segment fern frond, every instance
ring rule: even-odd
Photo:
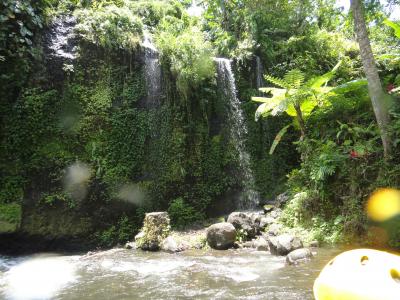
[[[284,81],[288,84],[290,88],[298,88],[303,84],[305,76],[304,73],[297,69],[294,69],[290,71],[286,73],[286,74],[284,77]]]
[[[286,81],[269,75],[266,75],[264,76],[265,80],[266,80],[280,87],[285,89],[289,89],[291,87],[285,82]]]

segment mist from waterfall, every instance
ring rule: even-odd
[[[153,43],[150,35],[147,31],[144,34],[144,39],[142,43],[142,46],[144,50],[144,64],[145,78],[147,89],[147,105],[150,107],[154,107],[160,105],[161,89],[161,67],[159,59],[159,52],[156,47]]]
[[[218,86],[229,104],[229,119],[231,132],[231,137],[234,143],[235,147],[239,154],[239,159],[242,181],[244,188],[243,193],[238,204],[238,209],[251,209],[257,207],[259,200],[259,194],[254,190],[255,182],[254,177],[250,165],[250,154],[246,151],[245,142],[246,136],[248,132],[241,106],[240,100],[238,99],[237,94],[234,75],[232,71],[231,61],[225,58],[214,58],[217,65],[218,82]]]

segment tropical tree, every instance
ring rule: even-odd
[[[268,75],[264,76],[266,80],[279,87],[279,88],[268,87],[264,88],[260,88],[260,91],[271,94],[273,97],[252,97],[253,102],[254,101],[263,103],[257,109],[255,116],[257,121],[261,117],[265,117],[270,115],[274,116],[285,112],[290,116],[295,117],[295,123],[300,129],[301,135],[299,140],[303,140],[306,134],[305,118],[309,116],[315,107],[323,102],[323,96],[327,94],[333,88],[326,86],[328,82],[334,75],[341,63],[340,62],[329,72],[320,76],[314,77],[305,82],[305,74],[297,69],[289,71],[282,79]],[[272,154],[276,146],[290,125],[283,128],[278,134],[271,148],[270,153]]]
[[[351,0],[351,8],[354,21],[354,25],[361,56],[363,67],[368,83],[368,88],[373,108],[380,132],[381,137],[384,150],[384,155],[386,158],[389,154],[391,149],[391,143],[388,128],[390,121],[389,111],[390,101],[390,97],[386,95],[382,87],[378,72],[367,31],[367,29],[364,14],[364,5],[362,0]]]

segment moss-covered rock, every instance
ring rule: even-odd
[[[155,251],[159,250],[162,242],[169,235],[170,229],[170,220],[167,212],[153,212],[151,213],[147,213],[144,220],[143,226],[139,234],[135,238],[136,246],[142,250]]]

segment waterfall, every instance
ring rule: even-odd
[[[147,90],[147,106],[151,107],[158,106],[160,102],[161,92],[161,66],[159,60],[159,53],[152,41],[149,33],[145,32],[144,37],[142,44],[144,51],[144,58],[145,78]]]
[[[229,103],[229,119],[231,126],[231,137],[234,143],[235,147],[239,154],[239,160],[243,185],[244,189],[239,201],[238,208],[243,209],[251,209],[257,207],[259,200],[259,194],[254,190],[255,182],[254,177],[250,165],[250,156],[245,147],[245,139],[248,132],[246,124],[242,110],[240,106],[241,104],[237,96],[234,74],[233,74],[230,60],[223,58],[214,58],[217,65],[218,85],[224,96]]]
[[[263,77],[263,68],[260,57],[258,56],[256,56],[256,88],[258,89],[264,86]]]
[[[57,17],[52,21],[48,31],[46,35],[47,43],[48,48],[52,57],[57,58],[70,62],[76,58],[77,49],[76,44],[76,37],[74,31],[76,23],[75,17],[67,15]]]

